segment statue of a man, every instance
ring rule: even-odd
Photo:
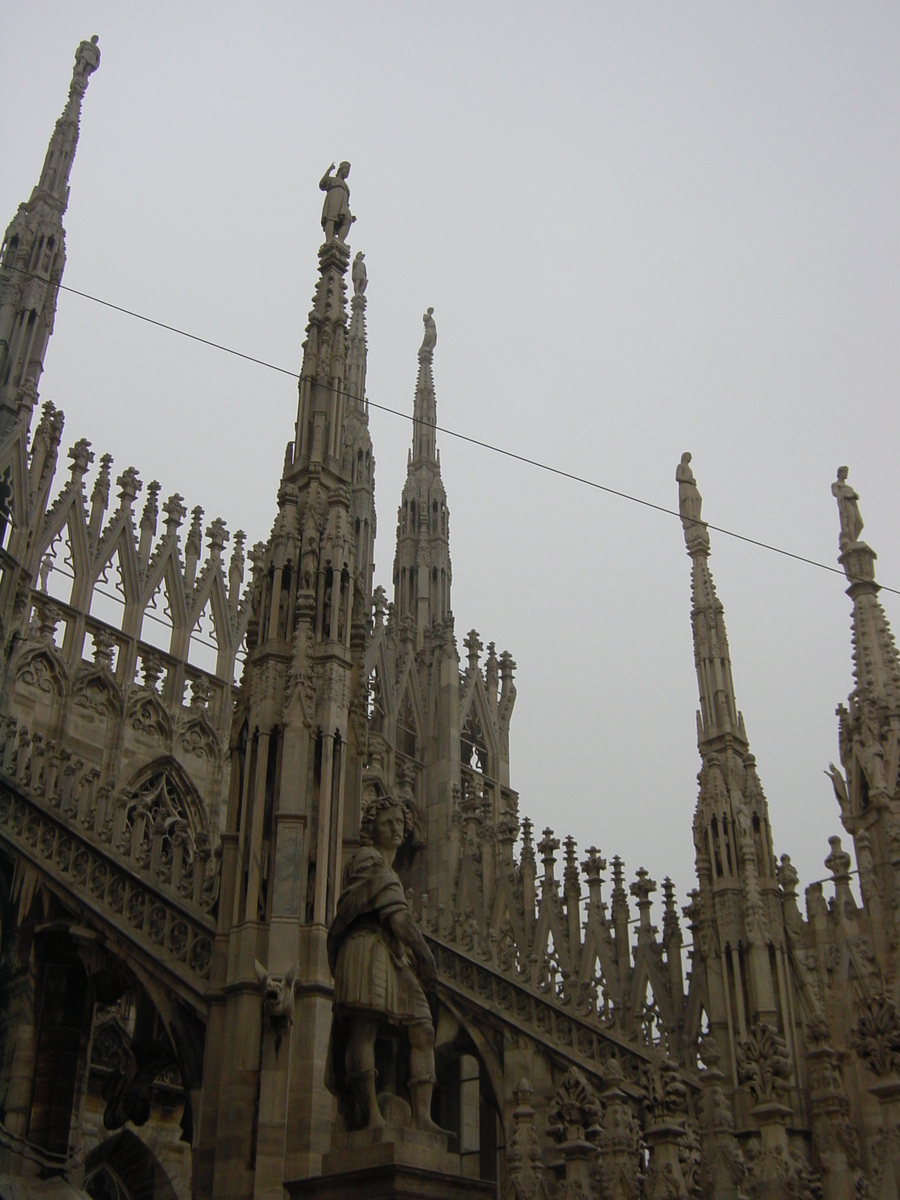
[[[361,296],[365,294],[367,286],[367,269],[364,262],[365,256],[363,252],[359,251],[356,255],[352,264],[351,277],[355,295]]]
[[[863,528],[863,522],[858,506],[859,496],[847,482],[848,466],[840,466],[837,471],[837,479],[832,485],[831,490],[837,501],[839,510],[840,524],[839,546],[842,551],[849,545],[858,541]]]
[[[80,43],[76,51],[73,75],[73,83],[86,84],[89,76],[97,70],[100,62],[99,39],[95,34],[89,41],[85,40]]]
[[[675,478],[678,483],[679,509],[682,521],[700,522],[702,500],[690,466],[692,455],[688,452],[684,452],[676,469]]]
[[[436,344],[437,338],[437,334],[436,325],[433,317],[434,307],[429,307],[423,316],[424,330],[423,342],[418,353],[418,359],[431,361]]]
[[[384,1126],[385,1122],[377,1101],[374,1043],[381,1024],[404,1027],[411,1047],[408,1087],[414,1125],[427,1132],[442,1133],[430,1116],[434,1082],[434,1027],[424,988],[433,988],[436,971],[434,959],[410,912],[401,881],[393,868],[394,858],[409,829],[409,815],[398,801],[384,794],[365,803],[360,830],[360,847],[346,868],[343,888],[327,938],[328,959],[334,978],[332,1030],[325,1084],[341,1101],[349,1128]]]
[[[320,181],[320,190],[326,192],[322,213],[321,222],[325,235],[326,242],[336,239],[345,244],[352,222],[356,219],[350,214],[349,203],[349,186],[346,181],[350,171],[350,162],[344,161],[339,164],[334,175],[336,164],[332,163]]]

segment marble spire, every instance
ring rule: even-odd
[[[43,369],[45,352],[53,328],[58,292],[65,264],[65,235],[62,219],[68,204],[70,175],[78,142],[81,108],[90,77],[100,64],[97,36],[78,45],[67,102],[50,139],[40,177],[27,202],[21,203],[5,234],[0,261],[0,442],[6,437],[21,415],[29,420],[37,398],[37,388]]]
[[[436,447],[436,402],[433,372],[433,359],[437,338],[433,309],[429,307],[423,317],[424,335],[418,354],[418,373],[414,403],[412,444],[408,457],[407,476],[398,513],[397,542],[394,567],[395,604],[399,618],[410,620],[417,633],[417,644],[422,645],[426,629],[439,625],[450,615],[451,568],[449,550],[449,510],[440,471],[440,457]]]

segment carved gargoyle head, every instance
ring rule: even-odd
[[[284,976],[271,975],[256,959],[255,971],[263,992],[265,1019],[268,1027],[281,1030],[292,1023],[294,998],[294,987],[299,971],[299,964],[295,964]]]

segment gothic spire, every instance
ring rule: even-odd
[[[435,431],[436,419],[436,405],[433,375],[433,356],[437,338],[436,325],[433,316],[433,308],[429,307],[423,317],[425,330],[422,344],[418,353],[419,365],[415,397],[412,460],[414,464],[422,461],[437,462]]]
[[[700,705],[698,716],[698,738],[701,748],[727,735],[738,738],[746,750],[748,745],[742,717],[736,706],[731,661],[724,619],[724,608],[717,595],[709,565],[710,541],[706,525],[701,519],[701,498],[690,466],[691,454],[686,452],[676,470],[679,493],[679,507],[688,554],[692,560],[692,623]]]
[[[90,76],[97,68],[101,59],[96,36],[78,46],[67,103],[56,125],[47,150],[40,178],[28,201],[21,204],[4,237],[0,270],[0,441],[6,435],[21,413],[31,414],[35,402],[47,344],[52,331],[58,293],[65,263],[63,217],[69,199],[69,179],[78,139],[81,107]]]
[[[709,565],[710,542],[708,529],[701,516],[701,497],[690,465],[691,455],[685,452],[676,470],[680,513],[687,550],[692,562],[692,623],[700,705],[698,716],[698,747],[701,757],[700,787],[694,821],[694,837],[699,890],[699,926],[701,930],[697,967],[705,972],[709,1022],[722,1048],[744,1038],[758,1020],[782,1029],[793,1054],[793,1038],[783,964],[779,967],[769,949],[784,945],[776,867],[767,806],[741,715],[737,710],[723,606],[717,596]],[[746,957],[738,958],[736,947],[747,947]]]
[[[409,454],[407,476],[398,513],[397,543],[394,567],[395,605],[399,617],[409,619],[417,632],[417,642],[421,646],[426,628],[441,624],[450,614],[451,569],[449,551],[449,513],[440,472],[440,457],[435,443],[436,404],[433,374],[433,356],[438,334],[431,307],[423,315],[424,335],[418,354],[419,365],[415,397],[412,447]]]

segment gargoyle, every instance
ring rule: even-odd
[[[264,1000],[264,1016],[266,1027],[276,1032],[276,1052],[285,1029],[293,1023],[294,987],[299,971],[299,964],[294,964],[284,976],[270,975],[260,962],[255,960],[255,972],[262,988]]]

